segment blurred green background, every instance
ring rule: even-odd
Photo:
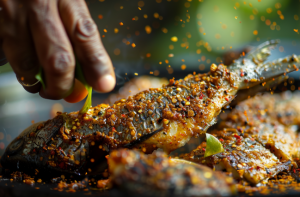
[[[102,37],[102,40],[110,56],[115,63],[116,71],[122,73],[125,69],[122,67],[126,66],[127,72],[135,72],[134,68],[144,68],[139,72],[148,73],[156,69],[160,70],[166,68],[170,74],[182,68],[198,71],[204,70],[211,63],[217,63],[221,62],[225,51],[241,49],[244,46],[250,44],[254,46],[264,41],[271,39],[280,39],[292,46],[299,46],[299,18],[300,2],[297,0],[249,0],[245,1],[239,0],[86,0],[93,18],[96,22]],[[9,71],[9,66],[0,68],[0,72]],[[280,51],[284,52],[283,46]]]
[[[140,0],[119,1],[113,0],[90,0],[88,3],[93,16],[97,23],[100,31],[103,37],[103,41],[111,57],[115,61],[133,61],[132,67],[136,66],[143,67],[148,70],[159,69],[159,70],[170,67],[176,70],[180,70],[181,66],[191,70],[200,71],[212,63],[221,61],[223,57],[224,52],[228,50],[237,50],[249,44],[254,46],[267,40],[274,39],[280,39],[284,42],[288,42],[291,46],[295,46],[299,45],[299,34],[297,30],[299,26],[299,19],[300,1],[284,0],[279,1],[269,0],[248,0],[248,1],[236,0]],[[281,46],[280,51],[284,52],[284,48]]]

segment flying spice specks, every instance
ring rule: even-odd
[[[298,29],[294,29],[294,31],[298,34],[299,34]]]
[[[256,31],[255,29],[253,32],[254,35],[257,35],[258,33],[257,29]]]
[[[117,48],[114,50],[114,54],[116,55],[119,55],[120,54],[120,50],[121,49]]]
[[[154,76],[158,76],[160,72],[158,71],[160,70],[155,70],[154,72]]]
[[[162,28],[163,33],[167,33],[169,31],[165,28]]]
[[[150,34],[152,32],[152,28],[148,25],[146,27],[145,25],[145,30],[147,34]]]
[[[175,36],[171,37],[171,39],[172,42],[177,42],[178,40],[179,39]]]

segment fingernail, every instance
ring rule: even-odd
[[[103,76],[98,80],[97,88],[96,86],[96,91],[103,92],[108,92],[113,90],[115,86],[116,80],[115,82],[115,78],[112,75],[108,74]]]

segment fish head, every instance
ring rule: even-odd
[[[94,175],[102,174],[107,167],[107,164],[105,156],[108,155],[107,151],[99,149],[99,144],[92,143],[84,137],[90,132],[86,127],[75,133],[70,132],[68,128],[68,119],[63,115],[59,115],[52,119],[47,121],[34,124],[25,129],[21,134],[10,143],[6,149],[4,154],[1,159],[1,163],[4,169],[8,169],[11,171],[21,171],[30,174],[36,174],[37,172],[43,177],[47,177],[52,178],[58,176],[59,178],[62,174],[80,177],[90,174]]]

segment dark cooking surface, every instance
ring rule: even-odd
[[[39,184],[37,183],[33,186],[31,186],[24,184],[13,182],[8,180],[4,181],[0,181],[0,191],[1,197],[25,197],[29,196],[50,197],[67,197],[98,196],[108,197],[133,196],[152,196],[145,193],[139,195],[132,193],[128,193],[123,191],[119,191],[115,189],[108,191],[101,191],[96,188],[91,188],[87,191],[77,191],[74,193],[63,191],[58,191],[53,188],[57,188],[57,184]],[[263,195],[259,193],[250,196],[287,196],[294,197],[299,196],[299,192],[293,191],[287,191],[281,194],[274,193],[267,195]],[[236,196],[249,196],[248,194],[242,193]],[[175,194],[171,196],[176,196]]]

